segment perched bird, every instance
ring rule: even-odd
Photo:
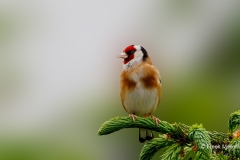
[[[142,46],[138,45],[131,45],[124,49],[124,50],[118,57],[123,59],[123,70],[121,74],[120,81],[120,93],[122,104],[124,108],[129,114],[134,123],[137,116],[151,117],[156,123],[157,126],[161,120],[153,116],[153,114],[158,106],[160,102],[160,98],[162,93],[161,79],[159,71],[153,66],[150,58],[146,50]],[[143,143],[147,140],[153,139],[153,135],[152,131],[147,129],[139,128],[139,141]]]

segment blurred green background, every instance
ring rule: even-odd
[[[148,51],[154,65],[160,70],[163,87],[163,94],[160,105],[154,116],[171,123],[180,122],[190,125],[201,122],[206,129],[226,132],[228,118],[231,113],[239,109],[240,100],[239,96],[240,90],[240,5],[238,1],[215,2],[211,1],[124,1],[91,1],[61,0],[57,1],[37,0],[23,0],[19,1],[0,1],[0,160],[67,160],[91,159],[106,160],[137,159],[143,144],[138,143],[138,129],[126,129],[107,136],[97,136],[97,130],[104,121],[116,116],[128,116],[121,104],[119,93],[119,77],[122,70],[122,61],[116,57],[127,46],[133,44],[140,44]],[[152,159],[158,159],[158,154]]]

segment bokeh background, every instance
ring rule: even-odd
[[[104,121],[116,116],[128,116],[122,107],[119,95],[119,77],[122,70],[122,60],[115,57],[127,46],[133,44],[140,44],[148,51],[154,65],[160,70],[163,87],[163,94],[161,103],[154,115],[171,123],[180,122],[190,125],[201,122],[207,130],[227,132],[227,121],[230,114],[239,109],[240,99],[240,5],[239,1],[136,1],[117,1],[103,0],[99,1],[55,0],[50,1],[44,0],[1,0],[0,5],[0,160],[67,160],[91,159],[106,160],[132,160],[137,159],[143,144],[138,143],[138,129],[126,129],[107,136],[97,136],[97,130]],[[158,159],[158,154],[152,159]]]

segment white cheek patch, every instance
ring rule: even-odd
[[[135,61],[138,61],[142,59],[143,55],[142,51],[140,50],[141,51],[137,50],[134,54],[134,57]]]
[[[135,45],[133,46],[137,49],[136,50],[140,51],[141,50],[141,46],[139,45]]]

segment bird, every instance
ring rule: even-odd
[[[146,118],[151,117],[154,122],[158,125],[161,121],[159,119],[153,116],[153,114],[159,105],[162,92],[161,77],[159,72],[157,68],[152,65],[152,62],[146,50],[140,45],[130,45],[124,49],[122,53],[117,56],[123,59],[123,70],[120,76],[120,95],[122,104],[125,110],[129,115],[133,122],[140,116]],[[142,143],[146,141],[146,140],[150,140],[154,138],[152,131],[144,128],[139,128],[139,141]]]

